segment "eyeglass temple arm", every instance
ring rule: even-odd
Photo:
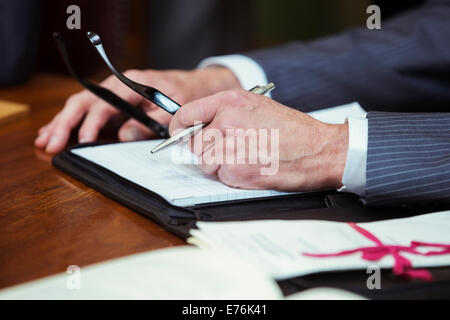
[[[87,36],[89,40],[114,75],[126,85],[136,92],[141,95],[145,98],[157,105],[169,113],[173,115],[181,106],[166,95],[160,91],[152,87],[138,83],[126,77],[113,66],[106,53],[99,35],[93,32],[87,32]]]
[[[69,71],[80,84],[98,97],[104,100],[124,113],[138,121],[149,128],[163,138],[166,138],[170,136],[167,126],[162,125],[145,114],[145,112],[140,109],[135,107],[109,90],[94,84],[85,79],[76,73],[70,60],[66,45],[62,36],[60,33],[55,32],[53,36],[61,56],[65,64]]]

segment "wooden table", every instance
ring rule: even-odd
[[[26,84],[18,87],[4,88],[0,89],[0,99],[29,104],[32,110],[28,116],[0,126],[0,289],[9,286],[65,271],[69,265],[85,266],[94,263],[139,252],[183,244],[184,242],[169,233],[155,223],[106,197],[52,167],[50,156],[35,148],[33,144],[38,128],[49,121],[62,106],[69,95],[81,90],[80,86],[70,78],[52,75],[37,75]]]

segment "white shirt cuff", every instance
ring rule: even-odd
[[[236,54],[231,55],[227,55],[223,56],[211,57],[202,60],[198,66],[198,68],[205,68],[211,66],[218,65],[223,66],[231,70],[239,81],[242,88],[248,90],[253,88],[258,85],[264,85],[268,83],[266,75],[263,69],[257,62],[250,58],[244,55]],[[270,97],[270,93],[265,94]]]
[[[368,147],[368,120],[363,118],[353,117],[348,117],[347,121],[349,128],[349,148],[347,156],[346,163],[342,180],[343,187],[337,191],[344,192],[348,192],[356,194],[363,197],[365,193],[366,177],[367,151]]]

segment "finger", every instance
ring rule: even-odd
[[[148,139],[152,138],[157,137],[157,134],[145,126],[134,119],[130,119],[122,125],[123,126],[119,129],[118,136],[120,141],[134,141]]]
[[[48,144],[48,141],[50,137],[50,132],[51,132],[54,125],[59,118],[60,114],[60,112],[58,112],[50,122],[39,129],[37,138],[35,139],[34,144],[36,147],[43,148]]]
[[[43,131],[37,136],[34,142],[34,145],[39,148],[42,148],[46,146],[48,142],[50,135],[49,131]]]
[[[85,119],[79,131],[79,142],[82,143],[92,142],[96,140],[100,131],[114,114],[119,112],[112,108],[102,101],[99,101],[96,105],[92,106]]]
[[[199,161],[199,168],[205,173],[209,175],[216,175],[221,165],[225,164],[225,139],[220,130],[208,127],[197,134],[191,140],[191,151],[198,157]]]
[[[222,133],[219,129],[215,128],[211,124],[197,131],[191,139],[190,137],[189,145],[191,152],[198,157],[199,157],[204,153],[208,151],[213,148],[220,149],[215,151],[223,153],[222,149],[224,145],[224,137]]]
[[[144,98],[133,90],[127,86],[122,83],[118,78],[113,75],[111,75],[102,82],[101,83],[102,86],[109,89],[121,98],[126,101],[133,105],[139,104]],[[135,70],[128,70],[124,72],[124,75],[133,80],[139,83],[142,83],[141,79],[142,75],[142,72]]]
[[[49,133],[48,141],[46,145],[45,151],[49,153],[57,153],[63,150],[64,148],[67,144],[70,136],[70,132],[71,130],[63,124],[57,123],[51,133],[52,134]]]
[[[260,176],[258,173],[258,166],[250,166],[245,164],[241,165],[235,164],[225,164],[220,166],[217,173],[219,179],[225,184],[229,186],[234,188],[247,189],[252,189],[256,190],[267,189],[260,183]]]
[[[222,158],[222,154],[221,150],[217,150],[212,142],[209,146],[209,147],[205,148],[203,152],[199,157],[199,167],[205,174],[212,175],[217,175],[217,173],[220,167],[223,163]]]
[[[198,123],[207,123],[211,122],[215,115],[218,107],[216,95],[196,100],[185,105],[175,113],[170,122],[169,126],[169,130],[171,134],[176,130],[183,129]]]
[[[39,127],[38,134],[39,135],[40,135],[49,130],[50,123],[49,123],[45,125],[40,128]]]
[[[241,181],[240,177],[236,176],[236,174],[232,166],[234,165],[222,165],[219,169],[217,173],[219,180],[223,183],[231,187],[238,188],[241,186],[240,181]]]
[[[168,125],[172,117],[172,115],[166,111],[159,107],[155,107],[151,108],[147,107],[144,107],[144,109],[149,117],[150,117],[156,121],[164,125]]]
[[[51,128],[52,122],[51,122],[46,125],[42,127],[38,130],[38,135],[35,140],[34,143],[35,146],[41,148],[43,148],[48,142],[48,140],[50,135],[49,133]]]
[[[246,98],[246,94],[249,95],[245,90],[239,89],[233,89],[217,93],[217,94],[203,98],[190,102],[177,111],[170,123],[169,127],[170,133],[178,129],[194,125],[198,123],[208,123],[212,122],[219,109],[228,107],[237,106],[242,102],[241,100]]]
[[[71,130],[77,125],[84,116],[88,107],[84,103],[86,101],[82,97],[78,99],[69,99],[66,105],[59,115],[49,132],[49,139],[46,148],[46,152],[51,153],[56,153],[62,151],[69,139]]]
[[[204,173],[208,175],[217,175],[218,170],[219,170],[221,165],[219,164],[213,163],[209,164],[204,160],[203,155],[201,159],[200,157],[200,162],[198,166],[201,170]]]
[[[123,125],[120,129],[118,135],[120,141],[131,141],[155,138],[159,136],[150,129],[138,122],[131,119]],[[147,113],[147,115],[151,118],[163,125],[167,125],[172,117],[172,115],[166,111],[152,104],[147,103],[143,103],[139,106]]]

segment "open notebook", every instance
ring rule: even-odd
[[[216,177],[204,175],[195,164],[195,160],[185,145],[179,145],[151,155],[150,150],[161,142],[161,140],[154,140],[125,143],[121,143],[73,149],[71,152],[107,169],[128,180],[157,194],[174,206],[187,207],[200,204],[286,195],[287,193],[265,190],[250,190],[236,189],[225,185]],[[175,157],[177,162],[182,159],[187,160],[179,164],[173,161],[172,157]]]
[[[71,152],[96,164],[136,184],[157,194],[174,206],[187,207],[201,204],[248,199],[283,196],[289,194],[270,190],[247,190],[231,188],[223,184],[215,177],[204,175],[195,164],[195,158],[188,150],[185,145],[176,146],[152,155],[149,151],[162,140],[154,140],[152,141],[144,141],[94,146],[73,149]],[[311,115],[328,122],[343,123],[348,115],[365,116],[365,111],[355,102],[353,104],[321,111]],[[326,121],[330,119],[334,121]]]

